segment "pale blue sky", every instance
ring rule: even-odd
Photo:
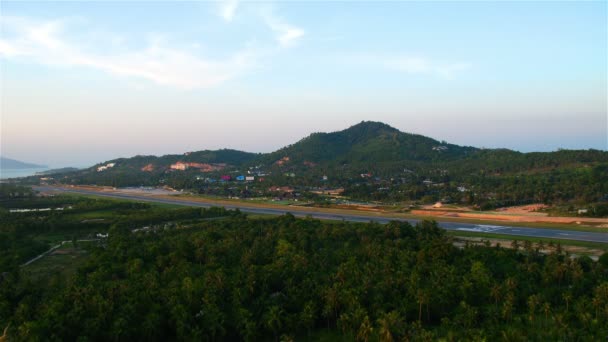
[[[294,142],[314,131],[337,131],[364,120],[383,121],[403,131],[422,134],[453,143],[483,147],[504,147],[525,151],[544,151],[562,148],[607,148],[607,2],[185,2],[1,2],[0,44],[2,155],[56,166],[93,164],[98,161],[138,154],[160,154],[226,147],[264,153]]]

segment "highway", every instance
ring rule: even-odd
[[[441,228],[454,231],[471,232],[545,238],[608,243],[608,233],[590,232],[560,229],[551,229],[528,227],[494,225],[452,222],[444,222],[437,220]],[[298,217],[310,216],[317,219],[324,219],[354,222],[368,222],[372,221],[384,224],[395,220],[408,222],[415,224],[421,220],[411,219],[401,219],[361,214],[338,214],[313,211],[306,211],[303,207],[296,210],[254,207],[236,203],[234,204],[220,204],[227,209],[238,209],[246,213],[257,214],[282,215],[289,212]],[[48,186],[38,186],[33,189],[42,192],[56,192],[98,196],[135,201],[159,203],[197,207],[206,207],[219,206],[215,204],[181,199],[171,199],[135,194],[114,193],[80,189]]]

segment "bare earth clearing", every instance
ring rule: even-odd
[[[489,242],[491,247],[495,247],[499,244],[503,248],[513,249],[512,243],[511,245],[512,240],[490,238],[472,237],[459,237],[454,240],[454,245],[461,248],[465,246],[466,242],[469,242],[470,244],[482,246],[487,241]],[[573,256],[586,255],[596,261],[601,255],[605,253],[605,250],[595,248],[580,246],[574,246],[565,244],[561,246],[563,251]],[[546,248],[539,250],[539,253],[548,254],[555,252],[555,248],[548,247],[545,243]],[[524,250],[524,247],[519,247],[518,250]]]

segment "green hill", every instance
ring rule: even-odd
[[[269,154],[265,159],[269,161],[289,156],[290,160],[297,163],[307,161],[316,163],[331,162],[347,163],[366,162],[374,163],[381,162],[419,161],[446,160],[464,156],[477,149],[470,147],[463,147],[438,141],[421,135],[405,133],[383,123],[367,121],[360,123],[342,131],[330,133],[314,133],[296,143]]]
[[[305,162],[320,164],[327,163],[335,165],[351,164],[364,166],[375,165],[394,166],[398,164],[438,161],[447,161],[465,157],[469,154],[475,152],[477,148],[460,146],[442,142],[420,135],[405,133],[383,123],[377,122],[365,121],[344,130],[330,133],[314,133],[294,144],[262,157],[263,162],[269,165],[287,156],[290,160],[283,164],[300,165]]]
[[[384,123],[365,121],[343,130],[329,133],[315,133],[293,144],[271,153],[258,154],[226,149],[214,151],[207,150],[176,155],[154,156],[139,156],[111,160],[83,170],[66,174],[65,182],[76,184],[92,184],[118,186],[165,185],[180,189],[193,189],[203,193],[248,197],[252,191],[262,194],[271,186],[290,186],[304,189],[342,187],[350,198],[365,200],[394,201],[410,200],[428,202],[439,200],[476,204],[491,203],[495,205],[541,202],[566,202],[589,203],[608,199],[608,152],[596,150],[561,150],[553,152],[523,153],[506,149],[483,149],[452,144],[420,135],[402,132]],[[258,182],[239,188],[238,184],[220,186],[204,178],[217,179],[224,173],[234,177],[247,173],[264,176],[264,183]],[[179,162],[187,164],[184,170],[171,169],[171,165]]]
[[[139,171],[146,166],[151,165],[154,171],[164,171],[170,168],[170,165],[178,162],[209,163],[222,163],[234,166],[239,166],[255,159],[258,154],[228,149],[222,149],[220,150],[206,150],[193,152],[189,152],[182,154],[175,154],[160,156],[137,156],[129,158],[121,158],[94,165],[88,170],[95,170],[99,167],[110,163],[114,163],[116,167],[110,168],[114,171],[125,170]]]
[[[166,179],[179,179],[183,178],[172,174],[171,165],[179,162],[186,163],[194,163],[215,165],[219,168],[233,169],[253,160],[259,155],[257,154],[228,149],[207,150],[160,156],[137,156],[129,158],[122,158],[110,160],[80,171],[68,174],[68,181],[75,184],[92,184],[116,186],[154,186],[164,184]],[[185,173],[189,175],[200,172],[195,167]],[[168,182],[175,187],[180,187],[186,185],[185,183],[179,184]]]

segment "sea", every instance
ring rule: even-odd
[[[37,168],[31,169],[27,168],[29,169],[0,169],[0,179],[4,180],[5,179],[21,177],[25,177],[35,175],[36,172],[40,172],[48,170],[47,168]]]

